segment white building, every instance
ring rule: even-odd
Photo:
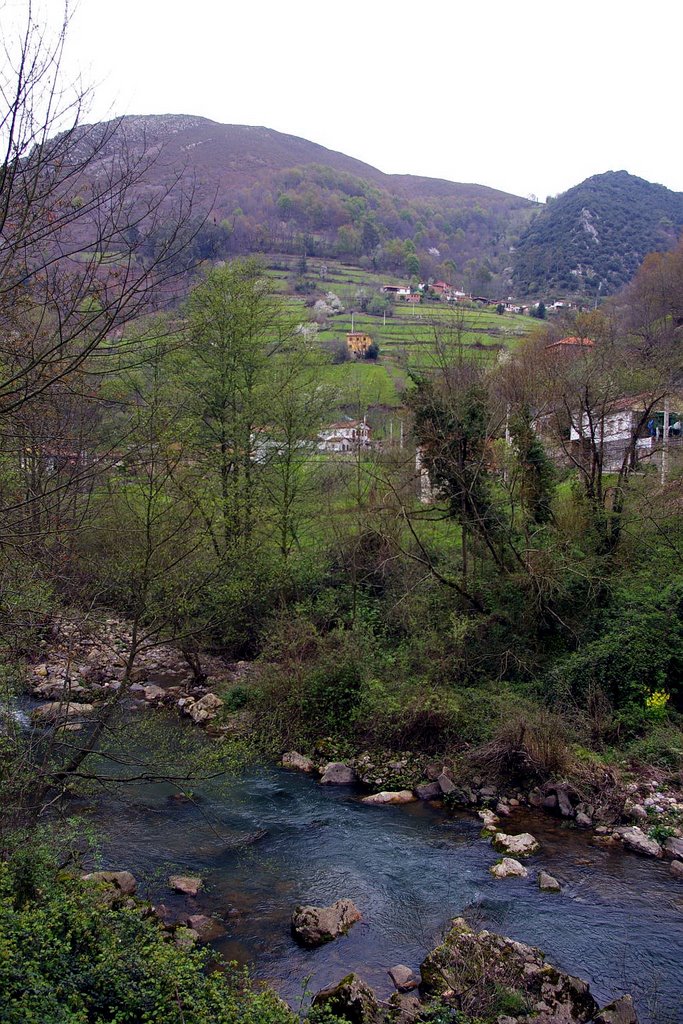
[[[348,452],[360,449],[366,449],[371,446],[370,435],[371,431],[364,417],[363,420],[357,420],[347,419],[331,424],[319,432],[317,442],[317,449],[322,452]]]
[[[609,472],[619,471],[635,435],[635,463],[641,463],[645,461],[658,462],[665,443],[680,443],[683,436],[683,413],[667,409],[663,401],[656,404],[644,418],[644,411],[650,401],[641,397],[621,398],[609,404],[604,411],[583,412],[580,420],[572,418],[569,440],[579,446],[586,443],[601,446],[603,456],[603,468]],[[683,408],[677,400],[675,408]]]

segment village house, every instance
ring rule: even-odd
[[[636,396],[617,399],[599,412],[584,412],[580,421],[572,422],[570,428],[569,443],[576,448],[577,457],[581,458],[582,448],[588,445],[597,445],[601,448],[603,469],[609,472],[619,471],[635,438],[634,466],[645,464],[661,465],[663,449],[681,445],[683,438],[683,401],[675,399],[675,412],[663,398],[646,413],[651,401],[647,396]]]
[[[371,336],[363,332],[354,332],[348,332],[346,337],[347,345],[347,349],[353,358],[364,358],[373,343]]]
[[[365,418],[358,420],[346,419],[332,424],[318,432],[317,443],[318,451],[339,453],[350,452],[370,448],[371,444],[370,436],[371,432]]]

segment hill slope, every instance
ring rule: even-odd
[[[591,177],[550,201],[521,236],[514,254],[514,286],[519,295],[540,295],[553,293],[610,294],[629,281],[648,252],[669,249],[676,241],[683,227],[683,193],[677,193],[622,171],[610,172]]]
[[[509,285],[509,275],[502,274],[509,262],[509,250],[536,207],[530,201],[488,187],[409,175],[389,175],[363,162],[308,141],[263,127],[224,125],[204,118],[182,115],[126,116],[98,154],[92,168],[93,176],[104,171],[124,141],[133,160],[144,155],[153,160],[145,176],[145,189],[163,191],[180,172],[179,186],[193,187],[199,208],[211,214],[197,241],[196,258],[214,258],[255,251],[274,251],[369,261],[373,268],[399,274],[440,277],[478,291]],[[98,125],[105,137],[111,124]]]

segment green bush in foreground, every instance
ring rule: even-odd
[[[256,991],[243,974],[228,966],[225,970],[205,971],[210,954],[202,950],[181,950],[165,939],[155,920],[144,917],[141,906],[112,906],[102,889],[57,873],[47,854],[32,853],[0,865],[0,1017],[4,1024],[236,1024],[294,1024],[296,1018],[271,990]]]

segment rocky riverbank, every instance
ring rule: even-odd
[[[313,1006],[324,1007],[351,1024],[410,1024],[421,1020],[432,1021],[437,1013],[460,1014],[447,1019],[495,1024],[521,1024],[532,1019],[537,1024],[638,1024],[631,997],[622,995],[601,1010],[585,981],[570,975],[547,962],[542,950],[487,931],[472,929],[462,917],[453,920],[442,942],[425,956],[418,974],[400,963],[387,970],[397,993],[388,1000],[381,1000],[359,975],[349,974],[338,983],[320,991],[313,998]],[[168,890],[183,894],[187,905],[170,910],[164,903],[153,905],[136,897],[137,883],[130,871],[101,871],[83,875],[83,881],[99,886],[103,898],[111,908],[138,909],[142,916],[156,918],[166,939],[183,949],[197,943],[214,941],[225,932],[226,921],[198,907],[197,898],[203,885],[199,877],[169,877]],[[362,916],[350,900],[340,900],[331,907],[297,907],[292,918],[292,937],[312,949],[342,936]]]
[[[366,752],[345,762],[328,762],[308,757],[296,751],[289,751],[282,756],[283,767],[317,775],[322,785],[356,785],[361,789],[375,791],[362,798],[364,803],[377,806],[405,803],[413,800],[436,801],[443,805],[476,813],[483,823],[483,832],[488,835],[504,832],[503,823],[514,824],[515,811],[531,807],[563,820],[570,826],[592,831],[595,842],[605,845],[622,844],[625,849],[643,856],[669,860],[672,879],[683,880],[683,793],[655,779],[645,779],[622,786],[615,785],[601,798],[582,793],[576,785],[566,780],[552,780],[525,790],[487,781],[475,775],[466,783],[453,767],[412,753],[399,757],[390,754],[384,761]],[[515,853],[514,842],[510,845],[497,844],[501,852]],[[394,783],[396,789],[378,788]]]
[[[370,987],[356,974],[348,975],[337,984],[321,991],[314,997],[313,1006],[323,1006],[352,1024],[409,1024],[413,1021],[440,1019],[515,1024],[532,1020],[537,1024],[637,1024],[637,1018],[630,995],[621,996],[601,1009],[585,981],[567,974],[548,962],[541,950],[496,934],[472,929],[462,917],[453,921],[442,943],[430,952],[422,963],[419,978],[400,964],[388,971],[398,991],[388,1002],[380,1002]]]
[[[55,622],[50,640],[43,642],[43,655],[26,667],[25,690],[40,703],[33,711],[35,724],[56,726],[77,732],[87,725],[107,703],[125,696],[126,706],[134,711],[157,705],[171,708],[217,736],[243,734],[249,727],[244,714],[227,714],[223,699],[214,691],[239,684],[256,671],[250,662],[232,662],[205,654],[187,657],[173,644],[142,642],[137,645],[132,669],[128,663],[134,642],[130,626],[125,622],[112,618],[90,621],[86,618],[66,617]]]

